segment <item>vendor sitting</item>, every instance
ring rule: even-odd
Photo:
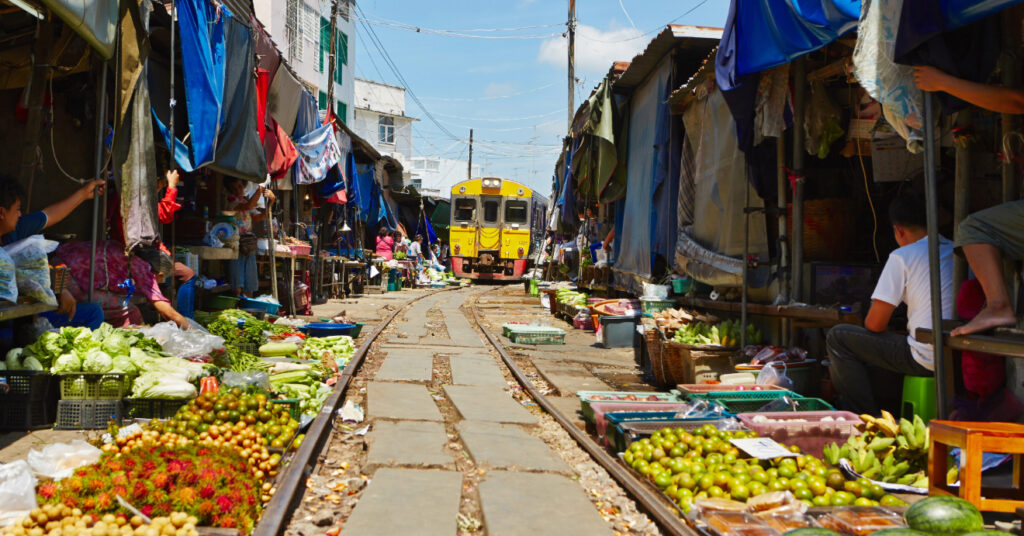
[[[105,188],[105,181],[101,180],[90,181],[63,200],[48,206],[42,210],[22,215],[21,206],[25,193],[20,183],[10,178],[0,176],[0,244],[5,246],[34,235],[39,234],[45,229],[61,221],[83,202],[92,199],[98,194],[102,195]],[[71,293],[66,290],[58,297],[59,305],[57,311],[40,314],[56,328],[71,325],[98,328],[103,320],[102,309],[96,303],[77,303]]]
[[[131,298],[140,297],[149,302],[162,317],[173,321],[185,330],[189,325],[187,319],[175,310],[159,288],[160,282],[173,273],[174,264],[169,255],[154,248],[142,248],[131,258],[130,265],[122,244],[114,241],[99,241],[96,247],[96,262],[94,283],[94,299],[102,308],[104,319],[116,327],[143,323],[141,313]],[[89,287],[91,242],[78,241],[61,245],[53,255],[71,268],[68,289],[72,295],[80,300],[87,300]],[[125,283],[130,278],[131,284]]]
[[[917,328],[932,328],[932,317],[925,205],[921,197],[901,194],[890,203],[889,214],[898,248],[890,253],[872,297],[872,303],[864,322],[864,327],[846,324],[836,326],[829,331],[827,339],[831,379],[840,396],[840,407],[858,413],[878,414],[879,409],[867,367],[873,367],[911,376],[932,376],[934,368],[932,346],[915,340],[914,333]],[[952,281],[953,247],[949,240],[939,237],[941,271],[943,319],[951,317],[953,304]],[[892,313],[901,302],[907,304],[907,328],[909,335],[887,331]],[[887,390],[898,390],[900,383],[894,380],[878,387]]]

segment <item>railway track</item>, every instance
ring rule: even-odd
[[[277,486],[276,493],[268,504],[259,523],[252,532],[256,536],[272,536],[285,533],[306,492],[307,480],[324,458],[337,421],[333,416],[344,402],[352,381],[377,343],[381,334],[417,302],[436,293],[432,293],[415,298],[391,313],[368,335],[341,374],[330,397],[310,426],[305,441],[292,457]],[[678,511],[662,495],[626,468],[564,414],[533,384],[495,335],[486,329],[477,306],[480,297],[492,293],[497,289],[471,296],[465,305],[472,326],[482,334],[486,346],[498,354],[511,376],[538,406],[559,424],[578,446],[609,474],[637,505],[638,509],[649,515],[664,534],[689,535],[694,533],[679,516]]]

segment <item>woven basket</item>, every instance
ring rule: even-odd
[[[734,350],[717,346],[699,346],[689,345],[670,340],[665,342],[660,361],[657,365],[652,357],[652,364],[655,368],[655,378],[659,380],[662,385],[671,385],[701,383],[707,381],[717,381],[720,375],[734,372],[732,357]]]
[[[66,287],[67,279],[69,276],[69,269],[65,266],[51,267],[50,266],[51,287],[55,295],[59,297],[60,295]]]
[[[661,330],[655,327],[648,327],[644,332],[644,336],[649,360],[651,365],[651,371],[656,385],[667,385],[664,374],[663,357],[663,353],[666,342]]]

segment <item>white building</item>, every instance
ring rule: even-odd
[[[282,49],[282,53],[296,73],[314,94],[321,111],[327,108],[328,83],[334,79],[334,108],[337,115],[347,124],[351,125],[353,118],[352,104],[354,100],[354,72],[356,23],[354,10],[355,0],[339,0],[338,18],[335,22],[335,45],[336,71],[333,76],[328,72],[331,50],[330,20],[331,2],[310,0],[253,0],[255,14]]]
[[[418,120],[405,114],[405,88],[380,82],[355,78],[354,122],[349,124],[357,135],[371,143],[381,154],[392,156],[404,166],[406,182],[411,178],[409,163],[413,156],[413,146],[412,123]]]
[[[444,198],[448,198],[452,187],[457,183],[468,179],[467,175],[468,161],[424,156],[412,157],[410,165],[413,176],[409,182],[421,192],[434,193]],[[472,177],[482,177],[482,169],[480,165],[473,164]]]

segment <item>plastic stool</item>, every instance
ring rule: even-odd
[[[901,417],[911,420],[916,413],[927,423],[936,416],[936,386],[934,377],[904,376],[901,409]]]

